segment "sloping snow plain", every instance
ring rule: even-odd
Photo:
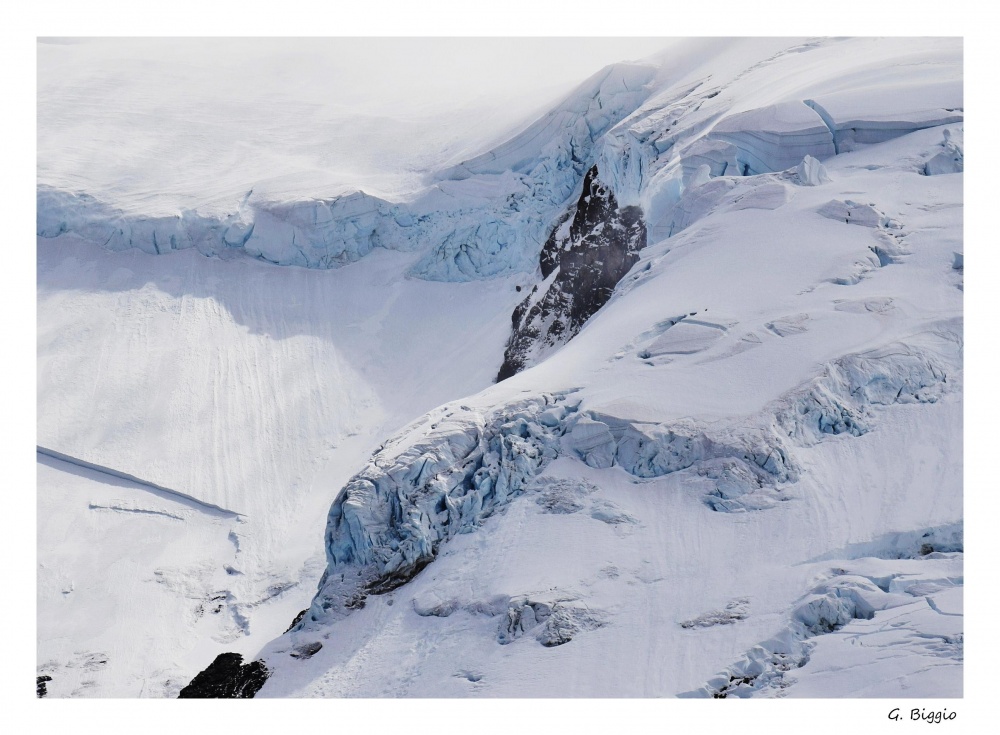
[[[332,497],[385,435],[434,406],[487,385],[494,374],[517,293],[510,279],[483,290],[476,284],[443,284],[402,278],[399,254],[378,253],[352,267],[334,271],[281,268],[243,258],[232,261],[209,259],[190,251],[159,257],[137,252],[109,253],[66,234],[58,243],[39,246],[39,445],[155,483],[240,514],[225,556],[209,555],[216,568],[231,567],[197,600],[178,592],[192,610],[221,595],[237,635],[217,635],[219,651],[243,647],[254,633],[279,634],[311,597],[323,565],[323,524]],[[139,695],[145,670],[128,669],[112,690],[93,689],[93,694]],[[144,613],[166,628],[194,624],[161,604]],[[42,498],[50,487],[67,492],[57,464],[39,477]],[[43,560],[55,539],[41,526],[38,546]],[[40,578],[40,610],[47,610],[46,595],[58,592]],[[149,585],[150,576],[128,580],[136,589]],[[118,554],[132,554],[125,539],[114,546]],[[76,509],[85,516],[106,511],[87,511],[88,496]],[[188,645],[197,645],[203,636],[192,629]],[[129,665],[153,665],[151,659],[130,659]],[[494,363],[481,362],[480,351],[494,354]],[[60,693],[58,676],[48,690]]]
[[[104,190],[91,192],[103,205],[61,194],[58,174],[40,175],[38,260],[39,670],[50,696],[173,696],[223,651],[263,663],[269,673],[257,697],[401,696],[498,697],[954,697],[962,695],[963,101],[960,39],[832,39],[687,40],[643,61],[598,72],[510,141],[459,164],[442,158],[427,187],[403,198],[385,190],[362,223],[353,200],[325,200],[333,231],[314,199],[261,200],[247,211],[207,210],[202,245],[153,247],[170,211]],[[537,264],[543,241],[572,215],[591,167],[621,206],[640,206],[648,237],[636,263],[579,333],[523,371],[493,386],[516,307],[542,279]],[[261,247],[252,244],[278,211],[308,212]]]

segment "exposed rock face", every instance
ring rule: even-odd
[[[37,698],[44,698],[47,694],[47,689],[46,682],[52,681],[52,677],[45,675],[36,677],[36,694]]]
[[[540,255],[540,266],[543,279],[516,308],[512,316],[513,329],[497,379],[501,381],[538,361],[546,352],[567,342],[577,334],[587,320],[609,300],[616,285],[638,260],[638,252],[646,245],[646,231],[640,208],[636,206],[619,207],[613,193],[599,180],[597,166],[588,171],[571,223],[567,217],[550,235]]]
[[[261,660],[242,665],[243,657],[236,653],[221,653],[209,667],[195,676],[191,683],[180,691],[178,698],[253,698],[266,681],[270,673]]]

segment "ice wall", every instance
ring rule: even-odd
[[[381,594],[406,583],[436,558],[442,545],[458,534],[472,532],[485,520],[530,488],[533,480],[556,456],[571,456],[597,469],[618,468],[637,478],[653,478],[684,471],[711,510],[728,512],[765,509],[784,499],[783,488],[799,479],[804,470],[796,456],[799,450],[833,435],[863,436],[877,421],[878,410],[899,404],[936,402],[944,392],[955,389],[961,349],[950,337],[934,334],[918,335],[914,344],[894,344],[863,353],[847,355],[829,364],[821,375],[777,399],[750,421],[717,422],[709,426],[693,420],[649,423],[584,411],[575,394],[538,395],[483,413],[466,406],[439,408],[390,439],[340,492],[329,513],[326,532],[327,568],[309,612],[299,626],[327,622],[363,605],[368,594]]]
[[[271,263],[317,268],[339,267],[379,248],[420,252],[410,274],[423,279],[450,281],[473,280],[536,270],[540,250],[579,191],[586,171],[596,164],[620,207],[640,206],[652,241],[672,235],[671,218],[685,191],[712,178],[762,175],[798,167],[806,156],[819,160],[921,129],[963,120],[962,79],[949,73],[951,57],[944,53],[931,71],[892,60],[906,55],[903,46],[858,41],[865,53],[843,61],[843,70],[823,62],[824,75],[796,77],[808,54],[830,54],[824,43],[800,44],[790,41],[788,49],[765,59],[717,57],[682,63],[673,58],[656,63],[611,65],[592,76],[541,118],[495,149],[439,172],[421,194],[406,202],[392,202],[358,191],[323,200],[271,202],[248,195],[236,212],[212,218],[190,210],[159,218],[125,213],[84,194],[38,188],[38,233],[43,238],[70,231],[114,249],[136,247],[152,254],[192,247],[211,257],[238,250]],[[957,153],[951,149],[928,170],[956,170]],[[860,80],[857,87],[837,81],[839,74]],[[873,81],[891,76],[884,89]]]

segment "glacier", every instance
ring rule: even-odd
[[[619,467],[634,478],[654,478],[689,469],[715,485],[706,493],[706,503],[714,510],[731,512],[770,507],[769,496],[783,500],[782,486],[798,480],[802,471],[793,458],[792,442],[809,446],[827,435],[863,435],[872,429],[874,408],[911,403],[933,403],[955,386],[946,381],[960,363],[957,344],[928,335],[936,349],[947,361],[901,343],[867,354],[845,356],[829,366],[825,375],[782,396],[751,429],[715,426],[710,432],[689,422],[654,426],[581,411],[572,394],[539,397],[508,405],[483,416],[467,407],[446,407],[387,441],[370,461],[369,466],[346,484],[330,511],[326,533],[327,568],[309,613],[293,627],[299,631],[363,606],[368,594],[383,594],[407,583],[438,556],[442,546],[457,534],[473,533],[484,521],[526,492],[552,459],[568,454],[596,469]]]
[[[61,174],[47,159],[37,185],[39,533],[38,691],[52,697],[952,697],[963,696],[963,210],[964,122],[961,38],[683,39],[642,60],[606,66],[497,144],[446,156],[406,192],[349,185],[330,192],[277,195],[274,185],[248,179],[239,198],[223,206],[193,197],[175,211]],[[136,609],[150,616],[151,643],[134,619]]]
[[[911,77],[893,80],[907,92],[894,98],[890,111],[870,104],[864,85],[856,92],[781,101],[741,112],[730,108],[726,84],[669,80],[669,67],[650,64],[613,64],[592,76],[544,116],[502,145],[436,174],[434,182],[410,201],[394,202],[357,190],[329,199],[306,201],[255,200],[251,188],[238,209],[224,216],[200,215],[193,209],[171,216],[150,217],[122,210],[84,193],[39,185],[37,235],[50,238],[68,231],[101,241],[110,249],[138,248],[152,253],[189,248],[214,257],[233,247],[269,263],[331,269],[357,260],[377,248],[426,251],[409,272],[416,277],[447,281],[488,278],[531,270],[553,221],[581,189],[585,172],[597,163],[612,194],[626,206],[634,203],[640,191],[646,192],[641,203],[648,219],[658,222],[660,209],[669,209],[696,169],[708,164],[711,176],[743,176],[779,171],[799,164],[806,155],[819,160],[910,132],[962,121],[961,85],[912,72]],[[809,78],[797,92],[803,98],[817,82]],[[751,84],[739,74],[730,83]],[[666,186],[666,198],[653,197]]]
[[[151,254],[189,248],[213,257],[232,247],[273,264],[332,269],[357,260],[377,248],[429,251],[411,268],[412,275],[433,280],[479,279],[528,270],[550,219],[581,183],[597,139],[643,102],[655,67],[618,64],[596,73],[547,115],[498,148],[437,174],[437,181],[411,203],[393,203],[357,190],[328,200],[275,202],[255,200],[250,189],[239,210],[222,217],[200,215],[192,209],[170,217],[150,217],[124,212],[89,195],[40,185],[38,195],[38,236],[53,237],[69,232],[100,241],[112,251],[135,247]]]

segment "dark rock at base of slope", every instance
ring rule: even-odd
[[[587,172],[572,221],[567,232],[564,219],[548,238],[540,255],[540,266],[543,279],[552,280],[534,287],[527,297],[515,308],[512,317],[512,331],[497,378],[499,382],[521,371],[547,350],[566,343],[576,335],[589,318],[609,300],[617,284],[638,260],[638,252],[646,245],[646,228],[638,206],[619,207],[613,193],[599,180],[597,166]]]
[[[209,667],[195,676],[191,682],[179,692],[178,698],[253,698],[264,684],[270,673],[261,660],[246,664],[242,664],[243,658],[240,654],[227,652],[218,655]]]
[[[298,613],[284,633],[288,633],[300,623],[305,616],[308,611],[308,607]]]
[[[402,567],[394,572],[388,573],[370,582],[365,588],[366,592],[375,595],[386,594],[404,585],[415,577],[432,561],[434,557],[424,557],[409,565]]]
[[[44,698],[47,694],[46,682],[52,681],[52,677],[45,675],[36,677],[36,694],[38,698]]]

